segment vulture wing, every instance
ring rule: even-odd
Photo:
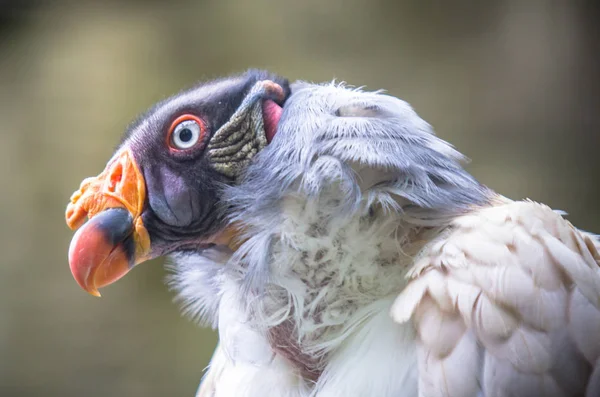
[[[480,396],[600,396],[600,257],[596,237],[577,229],[556,212],[543,205],[528,201],[506,203],[457,218],[447,233],[432,241],[417,259],[409,275],[411,281],[397,299],[392,309],[392,317],[399,323],[413,320],[418,334],[419,396],[450,396],[457,397]]]

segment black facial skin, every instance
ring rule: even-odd
[[[264,71],[251,70],[243,74],[202,84],[180,93],[157,104],[131,125],[124,136],[122,144],[130,147],[134,157],[145,178],[147,194],[142,219],[150,235],[153,257],[164,255],[168,252],[207,248],[206,240],[223,229],[226,209],[220,202],[222,187],[236,182],[212,169],[209,160],[204,156],[205,148],[213,134],[228,121],[255,83],[262,80],[272,80],[283,88],[286,98],[291,95],[288,80]],[[167,144],[168,131],[175,118],[185,114],[193,114],[205,122],[206,132],[202,143],[192,150],[174,153]],[[268,96],[263,99],[271,99],[283,106],[282,101]]]

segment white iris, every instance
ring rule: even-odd
[[[175,128],[172,135],[172,140],[175,147],[179,149],[187,149],[193,147],[198,141],[200,137],[201,128],[197,121],[191,120],[187,120],[178,124]]]

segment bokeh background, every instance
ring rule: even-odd
[[[449,140],[474,161],[467,168],[483,182],[512,198],[531,198],[570,212],[570,219],[583,229],[600,232],[599,178],[600,174],[600,25],[594,2],[517,0],[507,1],[298,0],[214,1],[54,1],[0,0],[0,341],[0,396],[192,396],[216,341],[216,335],[182,318],[163,282],[165,274],[160,260],[138,267],[123,280],[103,291],[103,298],[96,299],[81,291],[70,275],[66,258],[72,232],[64,225],[64,207],[81,180],[102,170],[127,123],[151,104],[195,82],[253,67],[267,68],[293,79],[324,81],[335,78],[372,89],[382,88],[409,101],[443,138]]]

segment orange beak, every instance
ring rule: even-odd
[[[100,296],[98,289],[114,282],[121,278],[135,265],[150,259],[150,238],[141,218],[146,195],[145,181],[129,149],[122,149],[113,156],[102,173],[95,177],[85,179],[81,184],[80,189],[73,194],[66,210],[66,223],[73,230],[80,228],[73,237],[69,250],[69,262],[71,271],[75,279],[82,288],[94,296]],[[85,223],[86,216],[90,220]]]

